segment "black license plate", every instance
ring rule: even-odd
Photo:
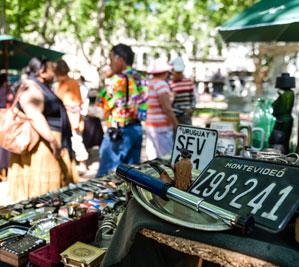
[[[204,198],[205,201],[237,214],[250,214],[254,217],[256,226],[263,228],[271,232],[280,232],[285,226],[298,207],[299,203],[299,167],[291,165],[273,163],[269,162],[231,157],[215,157],[207,167],[194,182],[188,191],[196,196]]]

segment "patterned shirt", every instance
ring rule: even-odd
[[[147,89],[146,82],[142,80],[136,71],[129,67],[120,75],[115,74],[112,78],[108,85],[99,92],[97,98],[97,102],[99,106],[103,108],[108,117],[107,126],[110,127],[116,127],[118,126],[123,127],[132,122],[138,120],[138,110],[140,106],[145,104],[147,100]],[[128,85],[128,98],[127,95],[127,83]]]
[[[183,114],[186,109],[190,109],[194,108],[195,104],[195,96],[194,92],[195,88],[194,84],[191,79],[184,78],[181,80],[176,82],[172,81],[169,83],[172,91],[174,94],[174,100],[172,105],[173,109],[177,116]]]
[[[168,117],[163,111],[159,102],[159,100],[158,96],[164,94],[170,95],[170,90],[169,86],[166,81],[160,80],[150,80],[149,82],[148,105],[147,115],[146,126],[149,127],[153,127],[157,130],[162,130],[162,131],[171,129],[172,125]]]

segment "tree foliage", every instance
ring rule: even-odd
[[[153,41],[160,44],[166,50],[170,50],[174,47],[179,47],[185,49],[185,45],[188,40],[193,44],[192,51],[194,57],[200,50],[204,56],[208,56],[212,38],[221,50],[222,40],[215,29],[225,21],[252,4],[257,0],[178,0],[167,1],[163,0],[61,0],[3,0],[5,4],[5,9],[7,29],[7,33],[20,37],[28,41],[50,47],[55,43],[55,37],[62,33],[72,36],[80,46],[87,60],[100,68],[105,62],[111,44],[122,40],[124,36],[145,43]],[[100,59],[95,63],[93,59],[97,51]]]
[[[37,44],[41,44],[48,47],[54,44],[56,35],[60,32],[66,31],[68,27],[67,21],[65,19],[65,14],[67,13],[68,7],[70,1],[66,0],[59,0],[55,1],[49,0],[42,1],[34,0],[1,0],[5,2],[5,13],[6,17],[7,33],[21,38],[24,37]]]

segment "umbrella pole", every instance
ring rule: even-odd
[[[8,73],[9,59],[8,43],[8,42],[9,41],[5,41],[3,44],[3,62],[4,72],[8,77]]]

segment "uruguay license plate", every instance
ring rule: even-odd
[[[247,215],[251,214],[255,218],[255,223],[258,227],[263,228],[271,232],[277,232],[281,231],[299,206],[299,168],[295,166],[248,159],[244,159],[232,157],[216,157],[193,183],[188,191],[196,196],[204,198],[205,201],[237,214]]]
[[[191,154],[191,159],[193,166],[193,168],[202,171],[209,163],[214,157],[217,143],[218,134],[216,130],[195,127],[184,125],[178,125],[176,132],[175,140],[171,160],[171,164],[174,165],[180,158],[180,149],[187,149]]]

